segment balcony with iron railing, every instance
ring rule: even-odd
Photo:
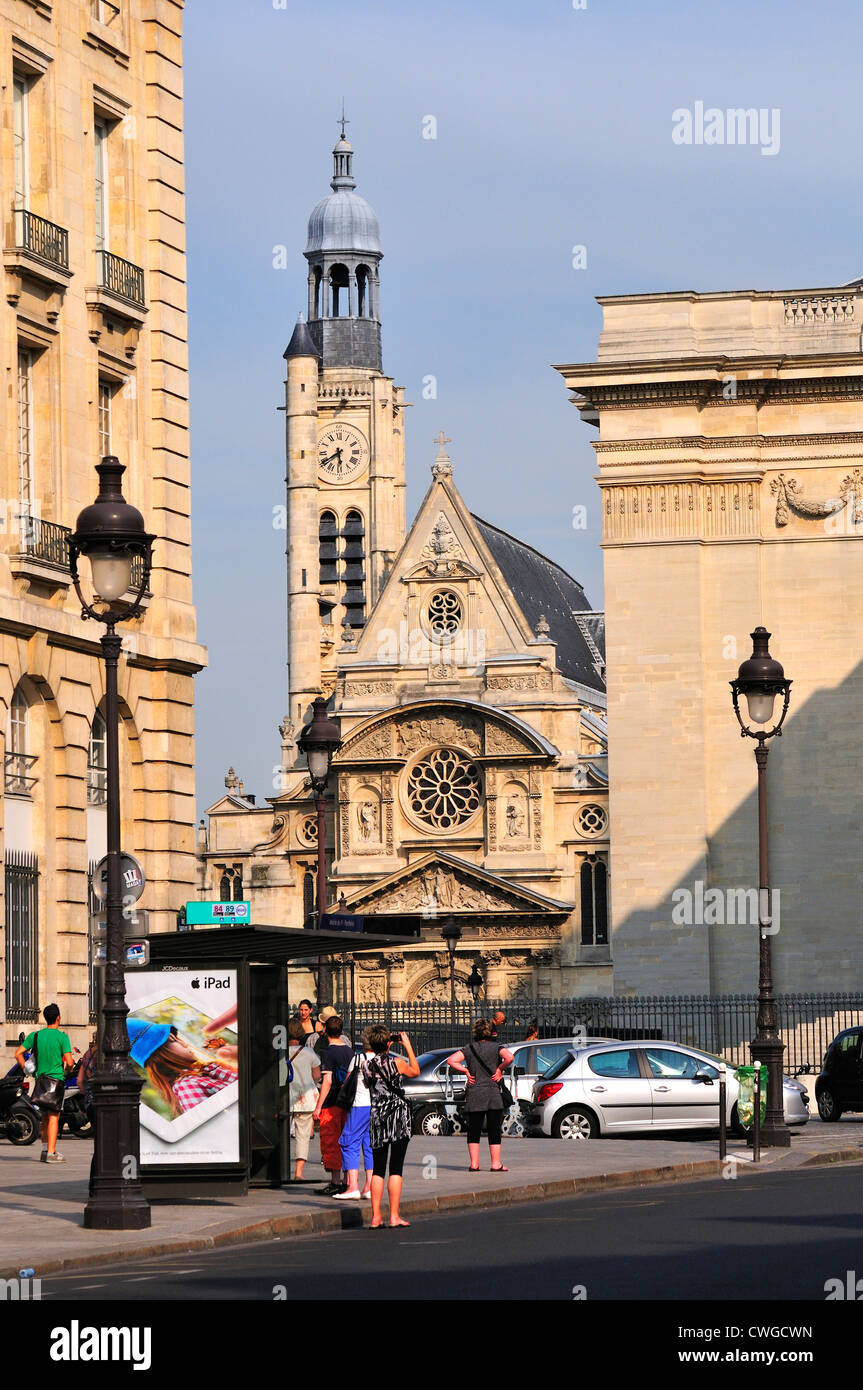
[[[21,276],[27,276],[50,286],[52,290],[64,290],[70,281],[68,231],[25,208],[14,208],[12,221],[3,255],[4,263],[8,271]]]
[[[120,8],[109,0],[91,0],[91,17],[100,23],[110,26],[118,22],[121,16]]]
[[[89,21],[86,42],[124,63],[128,60],[127,0],[89,0]]]
[[[22,549],[28,556],[67,571],[69,564],[68,538],[71,533],[70,528],[46,521],[41,518],[22,514],[20,518],[20,530]]]
[[[145,303],[144,294],[144,273],[143,269],[106,250],[102,249],[97,251],[100,288],[107,290],[134,305],[143,308]]]
[[[15,249],[28,251],[51,264],[64,269],[69,269],[69,256],[68,233],[65,229],[58,226],[26,209],[16,209],[14,213]]]
[[[5,752],[4,781],[5,795],[25,796],[29,798],[38,779],[30,774],[34,766],[38,760],[37,755],[18,752]]]
[[[107,769],[90,763],[87,770],[87,798],[89,806],[103,806],[107,804]]]
[[[13,573],[55,588],[71,585],[68,539],[71,533],[70,528],[24,514],[19,517],[19,532],[20,538],[17,556],[13,557]],[[144,563],[142,555],[135,555],[132,559],[132,572],[130,592],[135,593],[139,589],[144,577]]]

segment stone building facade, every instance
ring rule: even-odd
[[[600,429],[596,447],[602,503],[608,647],[608,712],[615,980],[618,993],[751,992],[757,978],[757,928],[740,925],[717,907],[702,922],[674,920],[673,909],[713,887],[730,908],[728,893],[757,881],[756,773],[750,740],[742,743],[727,684],[752,648],[748,634],[759,624],[772,632],[771,649],[794,682],[782,739],[771,740],[768,769],[771,882],[779,891],[781,916],[773,941],[774,977],[778,990],[859,990],[863,984],[863,937],[859,931],[863,873],[860,857],[863,672],[863,281],[844,286],[800,291],[646,294],[601,299],[604,317],[597,362],[559,367],[584,420]]]
[[[88,1038],[92,1007],[88,930],[89,866],[105,852],[104,668],[93,624],[83,623],[70,581],[65,536],[97,492],[96,461],[113,453],[125,464],[124,490],[156,536],[150,592],[142,618],[128,625],[120,677],[123,846],[141,860],[148,882],[140,907],[149,909],[152,931],[174,927],[176,910],[194,890],[193,676],[206,660],[197,640],[191,587],[182,81],[182,0],[0,0],[4,295],[0,308],[0,351],[7,375],[0,552],[0,734],[4,742],[4,787],[0,811],[5,872],[0,935],[0,1019],[7,1048],[54,998],[76,1045]]]
[[[490,995],[601,993],[610,990],[611,960],[607,936],[607,813],[603,623],[574,579],[532,548],[472,514],[457,489],[442,433],[429,489],[407,535],[404,516],[404,393],[380,369],[380,236],[372,208],[354,192],[353,152],[343,133],[334,150],[333,193],[316,206],[309,221],[309,322],[298,322],[286,355],[289,706],[282,727],[281,790],[258,807],[229,773],[226,795],[211,807],[201,853],[202,897],[247,897],[254,922],[302,927],[314,907],[317,832],[307,770],[294,742],[316,694],[328,694],[344,740],[333,769],[327,839],[329,906],[418,926],[421,939],[360,966],[358,993],[362,1001],[449,998],[449,962],[440,927],[452,915],[463,931],[455,966],[459,993],[477,961]]]

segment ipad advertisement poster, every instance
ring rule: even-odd
[[[144,1083],[140,1101],[140,1156],[142,1165],[239,1163],[240,1159],[237,1006],[237,970],[208,969],[164,972],[137,971],[126,974],[127,1025],[131,1044],[131,1057]]]

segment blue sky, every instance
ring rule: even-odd
[[[309,210],[329,189],[337,116],[344,95],[358,189],[379,215],[385,256],[381,267],[384,367],[415,403],[407,418],[408,514],[412,516],[428,485],[434,435],[444,426],[458,484],[472,510],[544,551],[582,582],[594,607],[603,605],[598,499],[591,439],[550,364],[593,360],[602,322],[595,295],[641,291],[794,288],[841,284],[863,273],[859,210],[861,98],[854,57],[863,28],[858,4],[731,0],[722,6],[589,0],[577,11],[570,0],[437,0],[431,3],[271,0],[187,0],[184,42],[195,579],[199,637],[210,649],[210,667],[197,686],[197,787],[201,808],[215,800],[231,763],[259,799],[271,793],[285,699],[285,535],[272,527],[273,508],[284,501],[283,351],[305,297],[304,231]],[[675,145],[671,112],[698,102],[711,106],[780,109],[780,149],[772,158],[755,147]],[[438,379],[438,399],[424,401],[421,382],[430,373]],[[588,530],[571,529],[575,505],[588,506]],[[572,269],[572,247],[587,247],[587,268]],[[437,140],[422,139],[423,118],[437,120]],[[287,269],[273,269],[274,247],[287,248]]]

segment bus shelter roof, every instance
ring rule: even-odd
[[[418,937],[416,932],[396,934],[366,929],[362,932],[332,931],[260,925],[206,928],[154,934],[148,938],[150,946],[150,965],[173,964],[190,961],[198,965],[226,966],[234,962],[285,963],[324,956],[363,954],[402,946]]]

